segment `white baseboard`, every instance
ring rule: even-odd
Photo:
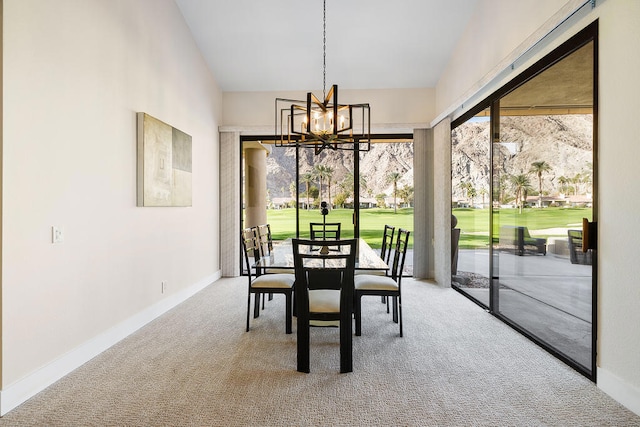
[[[218,271],[183,290],[171,295],[132,317],[84,343],[63,356],[55,360],[19,381],[0,391],[0,417],[68,374],[107,349],[192,296],[220,278],[222,271]]]
[[[640,416],[640,388],[630,384],[606,370],[598,367],[597,374],[597,386],[614,399],[636,414]]]

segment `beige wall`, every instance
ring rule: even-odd
[[[274,98],[290,96],[278,93],[220,93],[201,58],[176,5],[170,0],[4,0],[4,73],[2,225],[2,412],[33,394],[148,319],[152,318],[219,275],[219,230],[218,125],[273,127]],[[630,196],[628,183],[636,182],[635,164],[640,152],[632,125],[639,113],[629,94],[639,93],[640,57],[629,53],[630,46],[640,45],[640,3],[636,0],[597,0],[598,7],[559,38],[566,38],[600,16],[600,59],[599,242],[599,387],[640,414],[640,309],[640,288],[634,281],[640,274],[640,264],[636,262],[634,228],[640,208],[640,198]],[[428,123],[455,108],[470,94],[480,97],[488,75],[513,55],[566,7],[579,1],[514,2],[505,0],[482,0],[437,89],[350,91],[341,87],[341,102],[370,102],[374,124]],[[135,208],[135,114],[142,110],[193,136],[193,208]],[[49,242],[52,225],[64,227],[65,242],[56,246]],[[161,293],[160,281],[168,282],[166,294]],[[447,160],[443,153],[435,153],[435,159]],[[527,64],[516,66],[513,76]],[[550,48],[561,40],[548,42]]]
[[[501,69],[510,64],[510,60],[522,53],[552,28],[545,28],[545,23],[557,14],[563,17],[579,3],[584,3],[584,0],[545,0],[531,1],[481,0],[477,5],[469,24],[456,46],[451,58],[436,87],[436,107],[438,114],[452,106],[458,107],[464,100],[464,96],[474,93],[488,82],[487,78],[495,72],[496,68]]]
[[[194,289],[210,283],[219,275],[218,222],[218,128],[221,118],[222,97],[173,0],[58,0],[54,1],[4,0],[4,77],[2,225],[2,413],[79,363],[187,296]],[[136,208],[136,115],[141,110],[193,136],[193,208]],[[51,226],[64,228],[64,244],[51,244]],[[160,282],[167,282],[164,294]]]
[[[506,6],[515,2],[484,0],[479,4],[469,29],[459,43],[455,54],[437,87],[438,115],[445,114],[459,108],[458,103],[471,94],[473,99],[482,99],[506,81],[511,79],[533,62],[599,17],[599,91],[599,125],[598,176],[599,183],[598,322],[598,359],[597,363],[598,387],[640,415],[640,309],[640,290],[636,278],[640,276],[640,267],[636,255],[637,242],[633,231],[638,221],[637,214],[640,210],[640,199],[635,192],[629,194],[629,184],[637,181],[637,160],[640,156],[640,146],[634,126],[640,111],[631,94],[640,93],[640,56],[634,53],[633,47],[640,45],[640,2],[636,0],[598,0],[596,9],[588,9],[543,43],[538,52],[530,58],[519,62],[515,69],[497,77],[495,81],[487,83],[486,73],[501,61],[502,56],[516,58],[522,45],[518,44],[517,52],[508,53],[513,46],[529,37],[529,31],[537,26],[549,30],[556,24],[543,20],[548,16],[555,20],[581,1],[568,1],[517,2],[517,7]],[[525,29],[514,26],[515,22],[530,22]],[[477,87],[476,91],[466,92],[470,88]],[[465,109],[474,106],[470,103]]]

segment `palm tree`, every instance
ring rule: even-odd
[[[294,202],[294,204],[296,199],[297,187],[295,181],[292,181],[290,184],[289,189],[290,195]],[[289,207],[291,207],[290,205]],[[297,208],[297,205],[296,206]]]
[[[309,198],[310,188],[310,184],[313,180],[315,176],[311,173],[305,173],[300,178],[305,185],[307,202],[307,210],[309,210],[310,203]]]
[[[466,195],[467,189],[470,184],[470,183],[465,181],[461,181],[458,185],[462,193],[462,197],[465,197]]]
[[[413,200],[414,192],[414,188],[411,186],[406,186],[398,190],[398,193],[400,197],[404,202],[407,207],[410,207]]]
[[[488,191],[486,188],[482,187],[479,191],[480,196],[481,194],[482,200],[482,208],[486,207],[485,206],[485,197],[488,193]]]
[[[359,179],[360,194],[362,195],[365,191],[371,196],[371,190],[368,186],[367,179],[365,176],[361,175],[360,174]],[[350,172],[345,176],[344,181],[349,183],[349,189],[353,195],[354,190],[354,186],[356,183],[353,172]]]
[[[332,175],[334,171],[330,166],[326,166],[324,171],[325,175],[325,177],[327,180],[328,199],[329,203],[329,209],[332,209],[333,205],[331,197],[331,183]]]
[[[568,189],[567,185],[570,181],[567,177],[563,176],[559,176],[561,177],[558,177],[558,182],[560,185],[559,191],[563,194],[566,194]]]
[[[519,213],[522,213],[523,205],[526,198],[526,194],[532,188],[528,176],[524,174],[510,176],[510,180],[515,192],[516,202],[519,207]]]
[[[551,170],[551,166],[547,162],[543,161],[532,162],[529,172],[536,174],[538,178],[539,188],[539,204],[540,209],[542,206],[542,173]]]
[[[401,178],[401,174],[398,172],[392,172],[387,175],[387,182],[393,184],[394,206],[394,213],[397,213],[397,194],[398,190],[397,185],[398,182]]]
[[[314,171],[315,177],[317,177],[319,181],[319,198],[321,202],[322,200],[322,187],[323,181],[326,175],[326,167],[323,165],[317,165],[314,167]]]
[[[574,185],[574,195],[578,196],[579,191],[581,194],[581,185],[583,178],[581,173],[577,173],[572,179],[571,177],[571,182],[576,185]]]

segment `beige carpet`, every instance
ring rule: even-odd
[[[339,374],[338,330],[334,328],[313,328],[312,333],[311,374],[296,373],[295,322],[293,335],[284,335],[284,298],[276,295],[248,334],[244,332],[246,278],[220,280],[1,418],[0,425],[35,426],[326,426],[382,425],[389,426],[640,426],[640,419],[600,391],[595,385],[452,290],[439,288],[427,282],[405,280],[404,291],[405,338],[399,338],[397,325],[392,323],[378,297],[363,299],[363,336],[354,338],[354,373]]]

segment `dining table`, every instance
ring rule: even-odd
[[[270,255],[262,257],[255,263],[254,267],[261,270],[267,270],[275,272],[278,270],[294,270],[294,262],[292,246],[292,239],[289,238],[275,243]],[[381,272],[388,270],[389,266],[380,256],[364,239],[358,238],[356,253],[355,271],[360,273]],[[318,250],[322,249],[319,246]]]
[[[273,248],[268,256],[261,257],[254,266],[257,270],[273,273],[294,271],[294,261],[292,239],[288,238],[282,241],[274,242]],[[308,345],[309,335],[308,326],[331,327],[340,327],[340,320],[309,320],[308,316],[297,315],[298,370],[302,372],[308,372],[309,349]],[[377,251],[370,247],[364,239],[358,237],[356,249],[355,274],[362,273],[384,274],[389,268],[388,264],[382,259]],[[341,355],[341,373],[345,367],[349,367],[343,372],[350,372],[352,364],[352,333],[346,333],[341,339],[340,349]],[[316,247],[311,246],[310,250],[318,254],[318,259],[305,258],[312,263],[318,262],[319,271],[329,260],[325,260],[323,253],[327,248],[320,244]],[[293,310],[295,317],[296,310],[296,303],[302,296],[297,292]],[[347,317],[351,318],[353,312],[349,312]],[[318,271],[316,274],[323,274]]]

